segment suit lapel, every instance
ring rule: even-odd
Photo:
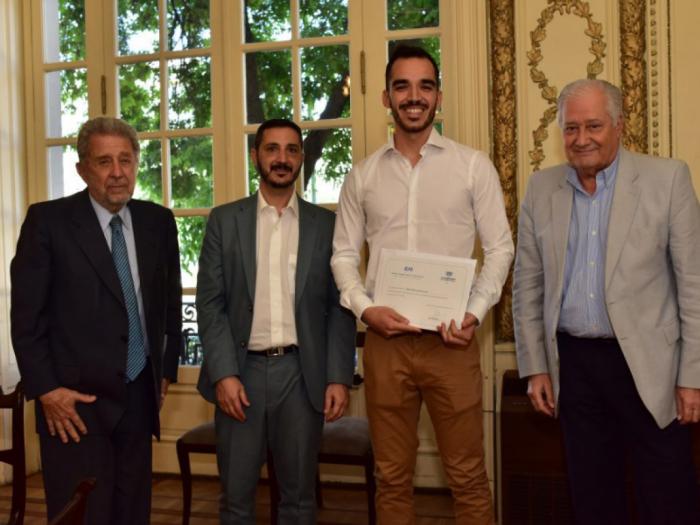
[[[135,243],[142,299],[144,304],[144,311],[150,311],[150,295],[148,292],[150,282],[155,271],[159,243],[159,239],[155,232],[153,222],[148,220],[145,207],[140,202],[129,201],[129,209],[131,214]]]
[[[123,306],[124,302],[123,295],[111,254],[104,235],[100,228],[95,212],[90,202],[87,189],[78,196],[71,220],[73,224],[75,237],[78,244],[105,285]]]
[[[297,259],[297,265],[295,281],[295,306],[298,305],[308,278],[309,273],[318,231],[315,221],[316,211],[313,207],[300,198],[298,198],[299,208],[299,239]]]
[[[238,230],[238,237],[240,245],[240,254],[242,261],[246,279],[248,290],[251,300],[253,300],[255,296],[256,262],[257,244],[256,240],[257,212],[257,192],[256,194],[244,200],[240,201],[237,211],[238,215],[236,222]]]
[[[555,254],[556,268],[556,274],[562,282],[564,271],[564,267],[566,259],[566,255],[573,202],[573,189],[570,184],[566,181],[566,177],[563,173],[560,182],[560,188],[553,193],[551,198],[552,216],[551,221],[553,245]]]
[[[629,153],[625,149],[621,150],[609,220],[606,248],[605,275],[605,286],[607,290],[615,268],[618,262],[637,208],[640,191],[636,183],[638,175]]]

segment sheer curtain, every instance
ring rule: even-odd
[[[5,0],[0,5],[0,383],[4,392],[13,389],[19,377],[10,339],[10,290],[9,267],[13,255],[20,222],[23,216],[25,196],[24,188],[25,158],[22,79],[22,57],[21,20],[20,13],[22,0]],[[0,421],[0,449],[10,442],[11,421],[8,413],[3,415]],[[9,479],[10,469],[2,468],[0,472],[0,481],[4,482]]]

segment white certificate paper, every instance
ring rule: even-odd
[[[388,249],[383,248],[380,257],[374,293],[374,301],[376,305],[389,306],[408,319],[412,325],[428,330],[436,330],[438,325],[443,322],[448,326],[452,319],[459,325],[463,319],[476,267],[476,261],[472,259]]]

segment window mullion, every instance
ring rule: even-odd
[[[168,128],[168,106],[169,102],[168,98],[169,88],[168,65],[167,58],[164,57],[164,52],[167,48],[167,11],[166,0],[158,0],[159,18],[159,47],[158,51],[159,59],[160,89],[160,129],[166,138],[161,141],[161,150],[162,168],[161,172],[163,195],[163,204],[169,208],[172,204],[172,186],[170,148],[170,141],[167,134]]]
[[[108,41],[108,30],[105,21],[109,15],[110,6],[98,0],[87,0],[84,5],[85,17],[85,49],[86,53],[85,60],[87,72],[88,95],[88,116],[91,118],[102,115],[102,93],[101,80],[103,75],[107,76],[107,72],[109,61],[107,53]],[[106,112],[114,111],[114,104],[109,102],[109,97],[114,98],[114,89],[110,89],[108,82]]]

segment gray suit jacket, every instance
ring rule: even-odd
[[[200,258],[196,297],[199,329],[204,357],[198,384],[199,391],[209,402],[215,402],[215,383],[226,376],[240,375],[246,359],[253,317],[256,275],[256,253],[257,195],[214,208],[209,216]],[[351,385],[354,367],[355,339],[355,322],[353,314],[340,306],[338,292],[330,270],[335,213],[306,202],[299,198],[299,239],[295,289],[295,318],[302,372],[312,405],[322,412],[326,386],[329,382]]]
[[[609,222],[605,267],[605,298],[608,314],[642,400],[661,428],[665,427],[676,417],[675,386],[700,387],[700,209],[687,165],[681,161],[652,157],[621,150]],[[517,358],[521,377],[542,373],[550,373],[557,399],[559,390],[559,364],[556,335],[562,300],[564,268],[573,200],[573,189],[566,181],[565,166],[561,165],[535,173],[531,178],[520,213],[517,254],[515,267],[513,305]]]

